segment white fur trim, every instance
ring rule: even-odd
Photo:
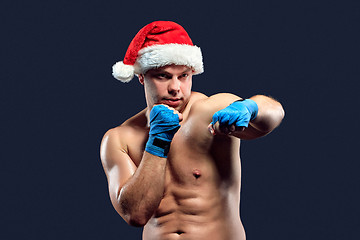
[[[177,65],[182,65],[190,67],[194,69],[194,74],[199,74],[203,72],[203,66],[202,55],[201,51],[199,47],[183,44],[167,44],[163,45],[155,45],[144,48],[139,51],[137,59],[134,66],[135,75],[136,74],[146,73],[149,69],[161,67],[174,64]]]
[[[131,65],[126,65],[122,61],[115,63],[112,68],[112,74],[114,77],[122,82],[127,82],[131,81],[134,76],[134,67]]]

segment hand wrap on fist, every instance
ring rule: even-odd
[[[242,100],[236,101],[231,104],[227,107],[221,110],[216,112],[213,116],[211,124],[212,127],[216,122],[219,122],[220,127],[223,126],[229,126],[233,125],[236,127],[248,127],[248,125],[250,121],[255,119],[257,115],[258,111],[258,107],[255,101],[254,101],[250,99],[245,99],[247,100]]]
[[[145,149],[148,152],[154,155],[161,157],[166,158],[169,151],[170,145],[174,135],[180,127],[179,120],[179,115],[174,112],[174,110],[170,109],[164,105],[155,105],[152,109],[150,113],[150,128],[149,137]]]

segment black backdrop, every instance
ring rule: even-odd
[[[107,129],[117,126],[145,106],[142,88],[136,79],[127,84],[120,83],[111,77],[111,66],[122,58],[131,39],[142,26],[154,20],[172,20],[184,26],[197,46],[201,47],[204,55],[205,73],[194,78],[193,89],[209,95],[220,92],[231,92],[247,98],[255,94],[270,95],[282,102],[286,111],[286,118],[280,127],[268,137],[242,143],[243,186],[242,191],[241,214],[249,239],[302,239],[359,239],[359,159],[357,155],[359,126],[358,98],[360,1],[322,1],[316,0],[294,1],[277,0],[271,1],[163,1],[132,1],[58,0],[6,1],[0,2],[1,50],[1,86],[0,90],[1,128],[1,224],[0,239],[141,239],[141,229],[129,227],[113,209],[108,196],[106,180],[99,157],[100,140]]]

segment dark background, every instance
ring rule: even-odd
[[[111,77],[111,66],[117,61],[122,60],[129,43],[139,29],[154,20],[170,20],[180,23],[186,29],[196,45],[202,48],[206,73],[194,77],[193,89],[209,95],[220,92],[231,92],[243,97],[261,94],[273,96],[282,103],[286,111],[286,116],[281,126],[268,137],[242,143],[243,180],[241,213],[248,239],[306,240],[311,239],[359,239],[360,212],[359,207],[359,166],[358,147],[359,120],[358,106],[360,6],[360,1],[320,1],[316,0],[296,1],[283,0],[265,1],[141,1],[50,0],[8,1],[0,3],[1,55],[0,88],[1,132],[0,239],[141,239],[141,229],[128,226],[113,209],[108,196],[106,180],[99,157],[99,146],[104,133],[145,107],[143,89],[136,79],[126,85]]]

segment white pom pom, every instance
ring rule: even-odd
[[[131,81],[134,76],[134,67],[131,65],[127,65],[120,61],[113,65],[112,70],[112,74],[114,77],[122,82],[127,82]]]

